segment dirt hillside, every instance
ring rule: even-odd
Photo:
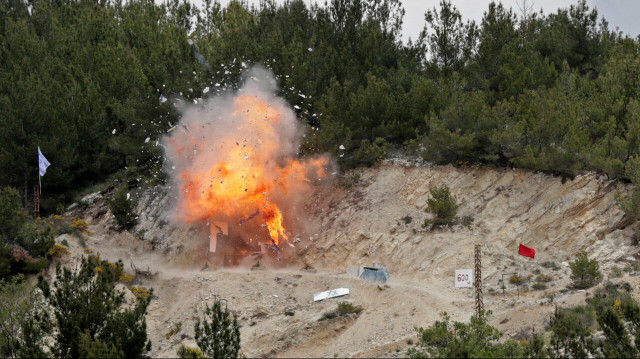
[[[83,216],[94,234],[83,241],[68,235],[58,237],[58,241],[67,240],[73,255],[64,261],[71,266],[87,248],[110,260],[122,259],[127,269],[132,263],[155,274],[149,277],[137,276],[135,285],[154,288],[155,296],[148,315],[148,330],[153,343],[152,356],[172,357],[181,344],[193,345],[193,324],[202,305],[218,296],[227,301],[240,320],[243,353],[249,356],[309,357],[330,356],[396,356],[405,354],[408,339],[415,341],[414,326],[428,326],[445,310],[456,320],[467,320],[473,313],[473,295],[471,289],[453,289],[454,269],[473,268],[473,246],[482,245],[485,306],[494,312],[491,322],[512,338],[544,325],[555,304],[566,305],[582,302],[588,293],[565,290],[569,280],[568,262],[581,249],[598,258],[606,277],[615,265],[634,274],[639,250],[630,244],[637,224],[628,225],[614,198],[617,184],[592,172],[569,179],[511,169],[491,170],[431,166],[420,161],[390,160],[377,167],[358,171],[360,181],[351,173],[351,186],[336,183],[319,188],[307,204],[313,230],[300,236],[301,242],[296,245],[296,258],[285,267],[269,268],[267,262],[257,268],[216,268],[206,265],[207,234],[197,225],[175,226],[166,217],[172,201],[165,187],[138,194],[139,225],[130,232],[117,231],[106,203],[107,193],[96,193],[85,198],[87,210],[73,209],[69,214]],[[430,186],[448,184],[459,203],[458,215],[474,217],[473,225],[431,231],[422,226]],[[553,279],[546,290],[524,289],[518,299],[515,287],[507,283],[504,298],[499,279],[516,271],[522,275],[549,274]],[[346,276],[347,265],[361,266],[382,263],[389,269],[391,280],[383,286]],[[319,320],[323,314],[334,309],[341,299],[363,307],[362,314]],[[313,303],[313,293],[345,286],[350,288],[350,296]],[[535,248],[538,254],[534,260],[516,255],[519,243]],[[629,281],[638,293],[638,278],[625,273],[618,281]],[[177,323],[182,323],[178,334],[166,336]]]

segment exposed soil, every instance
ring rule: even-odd
[[[360,170],[362,180],[349,189],[333,184],[318,188],[307,209],[310,215],[309,232],[303,233],[286,267],[264,260],[258,268],[251,268],[252,263],[235,268],[217,268],[208,260],[206,233],[196,225],[180,226],[171,224],[166,217],[171,200],[162,187],[139,194],[138,209],[140,224],[130,232],[116,230],[106,203],[106,193],[88,196],[85,201],[90,205],[85,212],[75,208],[71,214],[83,216],[94,234],[83,241],[67,234],[56,241],[68,240],[72,256],[63,260],[68,265],[74,264],[87,248],[110,260],[122,259],[126,270],[131,272],[131,264],[155,274],[149,277],[137,275],[135,285],[154,289],[154,297],[147,318],[149,334],[153,343],[152,356],[173,357],[181,344],[194,345],[193,326],[200,307],[218,297],[226,300],[240,321],[243,353],[248,356],[309,357],[344,357],[401,356],[406,353],[408,339],[416,341],[414,326],[430,326],[444,310],[455,320],[468,320],[475,310],[472,288],[454,289],[454,269],[473,268],[473,246],[482,245],[484,301],[485,308],[494,312],[489,321],[509,337],[518,338],[534,329],[542,330],[555,305],[579,305],[592,290],[585,292],[566,290],[569,280],[568,262],[580,249],[599,259],[606,278],[614,265],[624,269],[637,261],[638,248],[631,245],[631,237],[638,225],[625,220],[614,199],[616,184],[593,173],[577,176],[573,180],[517,170],[459,169],[450,166],[433,167],[421,162],[397,160],[385,162],[376,168]],[[475,217],[470,227],[457,226],[432,231],[422,227],[429,187],[443,183],[448,184],[460,203],[458,214]],[[347,265],[363,266],[381,262],[389,268],[391,279],[383,286],[346,276]],[[522,289],[519,298],[515,287],[507,282],[504,298],[499,279],[516,271],[524,277],[541,274],[553,277],[546,290]],[[319,321],[323,313],[333,310],[342,299],[364,307],[363,313]],[[313,293],[345,286],[350,288],[349,296],[313,303]],[[534,248],[538,254],[534,260],[516,255],[519,242]],[[618,281],[628,281],[637,294],[640,280],[626,273]],[[167,339],[166,335],[177,322],[182,322],[181,331]],[[543,262],[556,262],[556,269],[543,266]],[[547,297],[553,294],[553,304]]]

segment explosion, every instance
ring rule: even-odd
[[[178,127],[162,140],[171,169],[173,184],[177,191],[177,205],[173,215],[174,220],[185,223],[201,222],[211,226],[213,235],[224,231],[222,225],[231,227],[235,240],[241,240],[246,247],[263,244],[279,252],[281,245],[291,239],[291,232],[300,228],[299,220],[305,200],[311,192],[313,185],[327,176],[329,158],[325,156],[303,159],[296,158],[303,132],[294,112],[285,101],[275,95],[276,88],[273,76],[267,70],[254,68],[244,86],[236,92],[217,96],[210,96],[201,106],[192,106],[186,110]]]

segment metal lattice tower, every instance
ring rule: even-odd
[[[483,314],[484,307],[483,303],[482,282],[482,276],[481,253],[481,245],[475,245],[475,270],[474,277],[475,298],[476,314],[478,317]]]

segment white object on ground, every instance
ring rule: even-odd
[[[314,302],[320,301],[326,299],[337,297],[344,296],[349,294],[349,288],[347,287],[342,287],[344,288],[339,288],[314,294]]]

